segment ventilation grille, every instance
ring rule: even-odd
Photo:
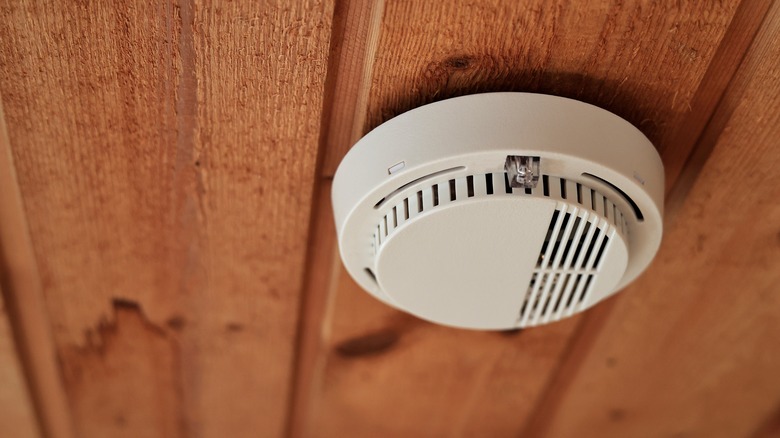
[[[599,216],[604,219],[602,227],[589,227],[594,229],[614,226],[617,231],[627,237],[628,225],[620,209],[598,191],[577,182],[542,174],[541,182],[533,189],[511,188],[506,172],[465,176],[451,179],[442,179],[435,182],[425,178],[424,184],[397,190],[377,204],[384,206],[383,215],[373,232],[372,244],[375,254],[394,232],[417,217],[441,206],[471,198],[499,195],[508,195],[543,197],[565,201],[581,213],[571,223],[584,221],[583,226],[597,222]],[[552,227],[559,217],[563,220],[570,212],[559,210],[551,224],[550,234],[554,231]],[[544,258],[544,249],[539,262]],[[591,214],[583,217],[589,210]]]
[[[517,326],[524,327],[557,320],[566,317],[588,305],[592,286],[598,274],[600,263],[610,244],[610,236],[614,235],[614,228],[608,223],[592,212],[565,205],[557,208],[552,217],[545,240],[540,251],[536,266],[526,293],[526,297],[519,314]]]

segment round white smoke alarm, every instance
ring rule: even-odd
[[[527,327],[555,321],[584,310],[621,289],[638,276],[652,260],[661,241],[664,177],[662,161],[650,141],[630,123],[607,111],[579,101],[547,95],[524,93],[488,93],[449,99],[411,110],[377,127],[358,142],[343,159],[333,180],[332,197],[341,256],[348,272],[361,287],[385,303],[430,321],[451,326],[478,329],[505,329]]]

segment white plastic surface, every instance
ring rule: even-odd
[[[552,96],[523,93],[493,93],[458,97],[417,108],[386,122],[361,139],[345,157],[335,175],[332,194],[340,251],[347,270],[363,288],[379,299],[428,320],[447,325],[479,329],[504,329],[545,323],[579,312],[619,290],[645,269],[657,251],[662,233],[663,168],[656,150],[638,130],[618,116],[582,102]],[[527,193],[522,189],[505,192],[503,169],[507,155],[540,156],[540,170],[548,182]],[[553,211],[559,219],[557,260],[540,258],[546,235],[554,230]],[[597,248],[586,258],[587,247],[577,253],[577,243],[601,244],[608,240],[600,260],[596,258]],[[577,256],[585,263],[599,262],[589,268],[577,264]],[[642,212],[639,220],[631,201]]]

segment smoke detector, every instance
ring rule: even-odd
[[[342,160],[333,180],[332,198],[340,252],[347,271],[362,288],[389,305],[438,324],[475,329],[507,329],[533,326],[555,321],[587,309],[632,282],[655,257],[661,239],[664,177],[662,161],[650,141],[628,122],[607,111],[579,101],[547,95],[524,93],[490,93],[459,97],[419,107],[382,124],[359,141]]]

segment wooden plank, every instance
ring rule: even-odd
[[[331,208],[330,181],[323,181],[319,188],[312,220],[306,278],[306,282],[302,298],[302,305],[298,332],[299,340],[295,366],[295,379],[291,401],[287,436],[298,437],[311,437],[311,431],[307,430],[308,420],[311,414],[310,409],[314,404],[312,398],[318,395],[325,358],[324,334],[330,324],[329,320],[332,314],[332,295],[327,293],[334,286],[330,283],[338,278],[336,274],[341,267],[333,230],[335,226]]]
[[[116,299],[148,303],[179,289],[171,279],[177,276],[175,237],[181,236],[174,224],[176,211],[167,212],[171,177],[168,169],[175,154],[166,147],[176,142],[176,120],[174,108],[175,53],[179,35],[169,26],[174,11],[151,2],[116,7],[108,4],[83,7],[65,1],[42,4],[12,4],[2,8],[4,27],[0,81],[12,150],[46,301],[77,435],[137,436],[149,429],[133,430],[141,421],[118,420],[140,411],[143,420],[151,408],[140,403],[152,399],[169,400],[162,396],[175,388],[148,385],[148,373],[119,372],[130,391],[120,394],[103,379],[89,380],[93,370],[83,368],[78,355],[69,354],[74,348],[98,354],[105,346],[99,328],[113,320],[112,302]],[[178,406],[157,404],[153,408],[176,425]],[[95,394],[90,400],[79,396],[85,392]]]
[[[631,291],[616,301],[593,347],[586,352],[557,403],[537,413],[546,420],[544,427],[530,431],[529,436],[566,436],[591,431],[600,436],[771,436],[780,399],[780,353],[776,347],[780,341],[780,302],[776,293],[780,286],[778,231],[780,220],[780,179],[776,170],[780,162],[777,139],[780,134],[780,72],[776,60],[780,54],[780,4],[775,2],[708,128],[719,135],[712,153],[667,232],[656,262]],[[723,177],[727,172],[733,184],[724,184]]]
[[[492,91],[532,91],[562,95],[590,102],[622,115],[642,129],[662,150],[673,147],[692,148],[692,144],[674,144],[674,134],[690,116],[690,105],[736,10],[736,4],[676,5],[632,1],[618,4],[557,2],[505,2],[488,0],[463,3],[398,1],[385,5],[371,83],[364,131],[400,113],[426,103],[463,94]],[[322,331],[327,357],[312,400],[310,429],[317,436],[331,436],[346,432],[381,436],[518,435],[558,364],[580,317],[521,333],[515,337],[440,328],[397,313],[371,299],[341,273],[334,291],[332,323]],[[341,157],[349,147],[330,143],[329,155]],[[338,160],[330,160],[323,173],[330,176]]]
[[[8,311],[0,294],[0,435],[4,436],[24,438],[40,436],[38,425],[35,415],[31,398],[24,378],[20,360],[15,349],[13,335],[8,317]]]
[[[340,266],[330,199],[331,177],[340,160],[344,145],[351,145],[361,136],[366,114],[365,109],[380,23],[384,8],[384,0],[369,2],[347,0],[336,3],[334,10],[331,44],[320,138],[320,158],[318,173],[322,174],[318,199],[312,214],[311,232],[298,336],[295,377],[289,414],[288,432],[291,437],[311,437],[309,420],[319,395],[326,355],[325,335],[330,324],[334,294],[329,293],[338,277]]]
[[[322,146],[324,156],[322,171],[327,176],[332,176],[347,149],[362,136],[367,116],[366,111],[370,83],[375,61],[385,4],[384,0],[363,1],[357,0],[345,0],[338,3],[334,12],[333,35],[329,73],[332,77],[331,90],[332,94],[327,111],[323,120],[323,136],[324,142]]]
[[[72,436],[73,429],[64,388],[59,372],[52,333],[45,306],[41,282],[19,190],[2,104],[0,102],[0,289],[3,293],[3,308],[13,331],[18,357],[25,372],[41,433],[49,437],[67,438]],[[9,390],[8,394],[14,394],[13,372],[14,366],[8,362],[1,366],[6,372],[7,383],[0,386]],[[25,401],[20,399],[13,402],[14,408],[8,407],[8,413],[24,410]],[[16,356],[6,349],[2,356],[9,361],[15,360]]]
[[[69,399],[79,436],[209,436],[280,435],[284,427],[315,166],[333,3],[302,0],[291,5],[248,2],[137,2],[80,4],[51,1],[40,4],[6,4],[0,10],[5,25],[0,38],[0,85],[19,182]]]
[[[684,122],[695,94],[737,8],[737,2],[671,5],[662,2],[630,1],[615,5],[609,2],[590,2],[586,5],[568,0],[522,2],[472,1],[467,5],[407,2],[395,2],[386,8],[369,101],[368,128],[372,127],[393,116],[428,102],[470,93],[494,91],[526,91],[547,93],[584,100],[619,114],[640,128],[661,151],[671,147],[668,142],[679,124]]]
[[[726,34],[720,43],[700,86],[690,104],[690,111],[685,121],[677,126],[666,146],[661,152],[665,167],[667,194],[679,183],[683,186],[683,190],[675,190],[674,195],[683,199],[688,190],[684,187],[690,187],[701,169],[695,162],[698,158],[690,156],[695,152],[706,157],[713,148],[701,146],[708,143],[713,143],[720,133],[713,129],[704,129],[713,116],[715,109],[727,107],[722,100],[736,94],[732,91],[726,91],[750,46],[772,2],[760,0],[742,0],[739,5]],[[677,212],[679,206],[676,202],[666,204],[667,211]],[[698,138],[704,133],[714,136],[711,140]]]
[[[162,329],[148,321],[136,302],[115,300],[113,313],[90,332],[92,342],[82,347],[61,348],[60,354],[74,418],[78,421],[79,436],[91,437],[104,436],[110,430],[110,436],[124,437],[145,436],[185,436],[187,431],[191,433],[190,424],[186,423],[181,409],[183,392],[180,384],[181,358],[176,341]]]
[[[197,135],[199,147],[194,152],[195,163],[201,169],[202,193],[200,199],[204,217],[204,241],[208,249],[204,263],[210,290],[196,309],[204,329],[213,328],[214,342],[199,336],[193,337],[192,354],[202,357],[192,378],[201,387],[192,396],[196,418],[213,419],[196,423],[206,436],[281,435],[285,426],[293,364],[293,358],[314,183],[333,8],[333,1],[302,1],[259,6],[255,2],[205,3],[195,11],[194,43],[198,88]]]
[[[456,330],[427,323],[411,316],[392,311],[366,294],[342,270],[332,325],[327,333],[327,362],[322,374],[320,398],[312,411],[313,436],[335,436],[346,433],[358,436],[401,436],[412,434],[423,436],[500,436],[515,435],[524,412],[531,411],[535,398],[547,382],[537,374],[540,369],[554,368],[565,344],[566,335],[579,323],[576,317],[556,324],[532,330],[500,333]]]
[[[680,154],[664,156],[674,164],[674,166],[667,166],[667,198],[665,207],[667,211],[666,221],[671,223],[687,198],[689,192],[719,139],[721,134],[749,83],[745,76],[751,73],[743,68],[739,71],[735,70],[728,85],[723,91],[716,107],[707,113],[710,115],[705,128],[700,134],[694,148],[688,152],[686,161],[679,160]],[[719,49],[718,55],[724,55],[713,60],[714,67],[709,71],[722,69],[730,70],[735,59],[739,59],[741,66],[745,57],[749,53],[748,49],[762,25],[773,2],[753,1],[743,1],[735,18],[723,43],[730,47]],[[723,79],[716,79],[707,84],[709,89],[718,89]],[[742,50],[742,56],[732,56],[737,51],[730,46],[734,46]],[[700,120],[690,122],[685,126],[698,127]],[[699,94],[717,94],[713,91],[705,92]],[[685,127],[680,131],[685,132]]]

